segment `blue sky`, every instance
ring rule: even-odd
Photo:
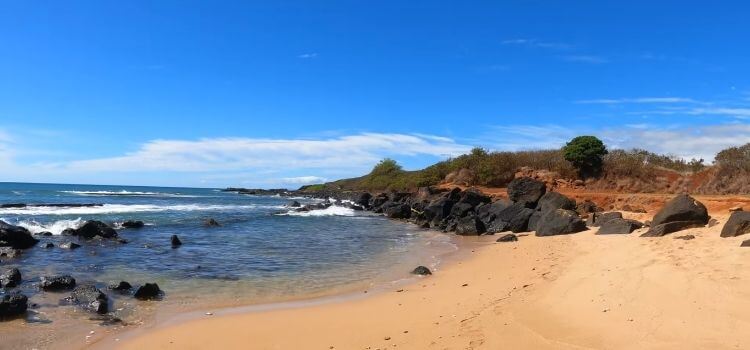
[[[750,4],[733,0],[699,4],[682,1],[409,1],[162,1],[0,1],[0,177],[0,181],[23,181],[197,186],[290,187],[365,173],[378,160],[389,155],[413,170],[476,146],[507,150],[557,147],[573,136],[586,133],[602,137],[610,147],[640,147],[687,157],[709,158],[725,146],[750,142],[750,47],[746,45],[750,32],[746,18]]]

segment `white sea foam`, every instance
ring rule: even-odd
[[[69,228],[76,229],[81,227],[85,222],[81,217],[76,219],[68,220],[60,220],[47,224],[40,223],[36,221],[32,220],[26,221],[20,221],[16,224],[23,227],[27,229],[33,233],[46,232],[50,232],[55,235],[61,234],[64,230]]]
[[[82,215],[105,214],[149,212],[188,211],[223,211],[242,210],[262,208],[282,208],[283,206],[240,205],[199,205],[195,204],[177,205],[164,205],[138,204],[127,205],[121,204],[105,204],[101,206],[83,207],[47,207],[43,206],[35,207],[9,208],[0,208],[0,215]]]
[[[299,216],[305,217],[316,216],[355,216],[355,210],[346,207],[338,206],[334,205],[324,209],[314,210],[302,212],[294,211],[294,210],[284,213],[278,215]]]
[[[79,191],[67,190],[58,192],[77,195],[82,196],[121,196],[144,197],[183,197],[187,198],[202,197],[197,195],[188,195],[177,193],[154,192],[142,191],[128,191],[124,190],[118,191]]]

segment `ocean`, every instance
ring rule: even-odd
[[[435,268],[441,256],[457,248],[449,235],[420,229],[410,224],[389,220],[381,216],[340,206],[309,212],[296,212],[287,205],[294,200],[303,204],[316,202],[320,199],[246,195],[222,191],[218,189],[118,186],[0,183],[0,204],[24,203],[36,206],[0,208],[0,220],[25,227],[33,233],[52,232],[51,236],[36,236],[41,242],[18,257],[0,261],[0,269],[18,267],[25,281],[17,289],[28,295],[33,307],[23,319],[0,323],[0,333],[21,346],[55,347],[57,341],[92,341],[84,336],[93,327],[117,327],[155,322],[176,313],[207,308],[269,303],[366,290],[412,278],[408,272],[419,264]],[[61,302],[68,294],[40,292],[36,285],[42,275],[70,274],[79,282],[93,282],[110,298],[110,316],[123,320],[113,326],[102,325],[100,320],[72,305]],[[79,227],[87,220],[100,220],[114,227],[126,244],[110,240],[79,241],[76,237],[61,235],[62,230]],[[135,286],[151,282],[157,282],[165,294],[161,301],[137,301],[130,295],[106,290],[108,282],[126,280]],[[120,227],[125,220],[142,220],[146,225],[138,230]],[[73,250],[58,248],[59,244],[72,241],[83,246]],[[176,234],[184,244],[176,249],[171,248],[170,237]],[[210,228],[203,224],[210,217],[222,225]],[[42,204],[95,204],[95,206],[46,206]],[[62,340],[66,334],[74,334],[73,340]],[[42,247],[49,242],[56,246],[50,249]],[[21,328],[9,325],[23,323]]]

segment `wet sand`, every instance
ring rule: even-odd
[[[105,338],[96,346],[130,349],[394,349],[578,349],[582,348],[633,349],[656,349],[691,348],[736,349],[750,347],[750,248],[738,247],[744,237],[720,238],[719,233],[727,215],[714,214],[721,224],[710,228],[691,229],[659,238],[640,238],[641,229],[629,235],[595,236],[596,228],[573,235],[549,237],[522,236],[514,243],[488,243],[471,249],[465,257],[412,284],[368,297],[289,308],[220,315],[205,315],[189,320],[154,327],[116,342]],[[687,234],[696,235],[692,240],[674,239]]]

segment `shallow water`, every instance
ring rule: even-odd
[[[113,315],[129,324],[148,323],[158,314],[211,306],[224,306],[281,301],[362,288],[408,277],[408,269],[418,264],[433,265],[437,263],[436,256],[454,249],[449,237],[368,213],[337,207],[306,213],[295,213],[285,206],[290,198],[250,196],[223,192],[212,189],[0,183],[0,203],[56,204],[61,203],[94,203],[103,205],[91,207],[52,207],[0,208],[0,220],[26,227],[33,232],[50,231],[54,236],[40,238],[40,244],[24,252],[20,258],[2,261],[1,268],[18,267],[25,278],[20,290],[30,296],[30,303],[39,304],[24,319],[0,323],[0,333],[20,346],[42,348],[79,346],[63,335],[70,333],[82,340],[86,330],[97,326],[101,321],[89,320],[91,315],[73,306],[58,304],[68,293],[42,293],[34,286],[42,275],[70,274],[80,282],[94,282],[110,296]],[[76,227],[91,219],[100,220],[115,226],[126,220],[143,220],[147,226],[140,229],[118,229],[119,236],[129,241],[126,245],[104,240],[82,241],[60,234],[65,228]],[[125,279],[134,285],[155,281],[167,293],[161,302],[141,302],[105,289],[106,282]],[[65,241],[74,241],[83,245],[78,250],[65,250],[56,246]],[[171,248],[169,237],[176,233],[184,244],[175,250]],[[202,221],[210,217],[221,223],[221,227],[205,227]],[[41,247],[51,241],[56,247],[49,250]],[[294,198],[304,204],[312,199]]]

